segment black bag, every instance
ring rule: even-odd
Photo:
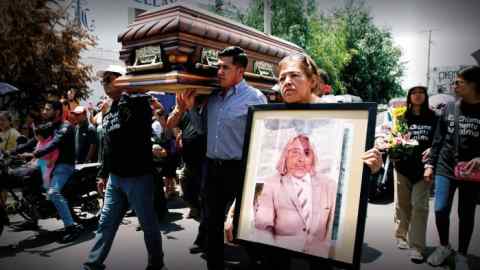
[[[388,156],[387,156],[383,167],[379,173],[374,175],[371,175],[369,185],[369,202],[376,204],[387,204],[393,202],[394,198],[394,187],[393,164],[390,160]]]

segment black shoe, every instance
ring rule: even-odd
[[[39,226],[38,226],[37,222],[31,221],[24,221],[24,222],[17,224],[12,225],[11,227],[12,227],[14,231],[18,231],[35,230],[39,230]]]
[[[83,231],[83,226],[78,224],[73,224],[75,225],[71,225],[65,228],[65,234],[59,242],[62,243],[66,243],[71,242],[75,240],[80,236]]]
[[[194,244],[189,248],[189,252],[192,254],[197,254],[205,251],[206,250],[202,247],[196,244]]]

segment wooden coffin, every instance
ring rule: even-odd
[[[114,81],[116,85],[127,88],[131,91],[155,91],[174,92],[189,89],[195,89],[202,93],[208,93],[219,86],[216,76],[217,68],[216,64],[218,51],[229,46],[238,46],[244,49],[249,57],[249,63],[244,78],[252,85],[261,90],[269,90],[276,84],[277,70],[277,64],[285,55],[295,52],[303,52],[301,48],[292,43],[263,33],[251,28],[201,9],[183,4],[174,4],[143,13],[136,18],[123,33],[119,34],[118,41],[122,43],[122,48],[120,52],[120,59],[124,61],[127,67],[127,74]]]

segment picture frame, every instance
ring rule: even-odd
[[[282,254],[288,253],[295,258],[302,258],[311,262],[325,263],[346,269],[359,269],[365,226],[368,197],[368,180],[370,171],[361,158],[364,152],[373,147],[377,106],[373,103],[329,103],[327,104],[272,104],[251,106],[248,113],[245,140],[243,152],[243,179],[236,201],[234,220],[234,242],[247,246],[254,246]]]

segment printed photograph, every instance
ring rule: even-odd
[[[245,179],[243,189],[237,238],[318,257],[337,260],[348,263],[353,261],[356,236],[363,165],[358,156],[365,146],[368,112],[358,111],[356,115],[343,111],[336,114],[328,111],[273,111],[254,111],[251,127]],[[358,118],[363,114],[363,119]]]

